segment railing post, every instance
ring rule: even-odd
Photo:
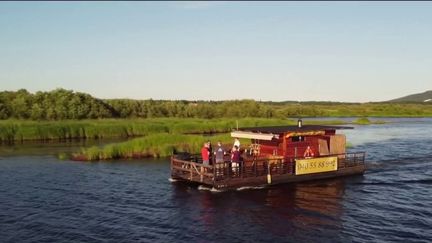
[[[225,162],[224,169],[225,178],[229,178],[230,176],[229,172],[230,170],[229,165],[230,167],[230,162],[228,161],[229,162]]]
[[[282,163],[282,159],[279,159],[278,164],[279,164],[278,168],[279,166],[278,170],[279,174],[283,174],[283,170],[282,165],[283,167]]]
[[[296,161],[294,158],[292,161],[291,170],[292,168],[291,173],[293,174],[297,173],[295,172],[296,164],[295,166],[296,162]]]
[[[270,168],[270,164],[267,160],[267,183],[270,184],[272,183],[271,172]]]
[[[216,173],[217,175],[216,169],[216,165],[217,164],[213,163],[212,173],[213,175],[212,179],[213,183],[216,181]]]

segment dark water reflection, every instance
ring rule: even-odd
[[[432,119],[425,122],[403,123],[375,126],[360,126],[346,134],[355,146],[350,151],[368,151],[368,169],[364,176],[359,176],[238,191],[214,192],[177,182],[168,182],[169,164],[167,160],[130,161],[84,163],[57,160],[54,156],[0,156],[0,242],[228,242],[429,242],[432,237],[432,127]]]
[[[81,147],[85,147],[98,146],[100,147],[110,143],[115,143],[129,140],[126,138],[107,138],[105,139],[82,139],[66,140],[60,141],[54,140],[45,142],[35,141],[31,141],[17,142],[13,144],[0,144],[0,156],[6,157],[7,156],[34,155],[52,155],[56,156],[60,153],[73,153],[79,151]]]

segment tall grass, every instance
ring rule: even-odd
[[[240,119],[195,119],[173,118],[155,118],[153,119],[114,119],[92,120],[36,121],[6,120],[0,121],[0,143],[12,143],[17,141],[36,140],[44,141],[53,140],[91,139],[141,137],[126,142],[107,145],[101,148],[97,147],[82,149],[81,153],[77,153],[73,157],[88,160],[92,160],[141,157],[162,157],[171,155],[172,151],[198,153],[204,141],[210,139],[215,143],[219,140],[225,143],[231,143],[232,138],[227,134],[238,126],[243,127],[285,125],[295,125],[297,121],[293,119],[244,118]],[[304,121],[304,124],[344,124],[339,120],[328,121]],[[215,136],[202,136],[210,133],[222,133]],[[250,142],[246,139],[243,144]]]
[[[362,118],[357,118],[356,120],[352,122],[353,124],[362,125],[379,124],[384,124],[387,122],[380,120],[371,120],[366,117],[360,117]]]
[[[0,143],[9,143],[18,141],[33,140],[39,140],[43,141],[52,140],[90,139],[113,138],[117,137],[122,138],[142,136],[161,133],[182,134],[200,134],[209,133],[228,132],[236,127],[236,119],[195,119],[173,118],[156,118],[154,119],[114,119],[92,120],[37,121],[7,120],[0,121]],[[292,120],[280,119],[245,118],[237,120],[240,127],[251,126],[294,124]]]
[[[353,123],[360,125],[367,125],[371,124],[371,121],[366,117],[363,117],[356,119]]]
[[[80,160],[105,160],[123,158],[156,157],[164,157],[169,156],[175,151],[180,152],[199,153],[202,146],[205,141],[211,140],[214,145],[218,140],[225,144],[231,144],[233,140],[228,132],[235,128],[237,122],[239,123],[239,127],[281,125],[293,125],[298,122],[294,120],[270,119],[259,119],[221,120],[182,119],[181,119],[162,119],[152,120],[167,126],[166,132],[150,134],[144,137],[131,140],[125,142],[110,144],[101,148],[96,146],[82,149],[80,153],[73,154],[73,158]],[[304,121],[305,124],[342,124],[345,122],[339,120],[329,121],[313,121]],[[214,133],[219,131],[221,134],[206,136],[201,133]],[[251,141],[247,139],[241,139],[243,144],[247,144]]]
[[[163,133],[161,134],[156,134],[119,143],[110,144],[100,148],[96,146],[81,150],[81,153],[74,154],[73,157],[84,160],[104,160],[122,158],[151,157],[164,157],[172,155],[173,151],[181,152],[198,153],[200,150],[204,142],[211,140],[215,145],[218,140],[225,144],[231,143],[232,138],[227,134],[223,134],[215,136],[189,135],[177,134]]]
[[[12,143],[15,141],[15,137],[17,133],[18,127],[14,124],[6,124],[8,125],[0,126],[0,142],[5,143]]]
[[[88,120],[39,121],[5,120],[0,120],[0,143],[7,143],[20,142],[28,140],[35,140],[44,141],[53,140],[92,139],[115,138],[128,138],[162,133],[177,134],[198,134],[221,133],[229,132],[237,127],[248,127],[261,126],[284,125],[296,125],[296,119],[277,119],[255,118],[229,119],[219,119],[165,118],[154,118],[152,119],[112,119]],[[342,124],[345,122],[339,120],[321,121],[314,120],[312,121],[304,121],[304,124]]]

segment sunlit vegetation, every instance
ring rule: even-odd
[[[363,118],[359,118],[353,122],[356,124],[361,125],[366,125],[371,124],[371,121],[366,117],[361,117]]]
[[[55,140],[62,141],[76,139],[93,139],[116,138],[128,138],[162,133],[177,134],[204,134],[228,132],[235,128],[238,125],[244,127],[251,126],[282,125],[295,124],[295,120],[279,119],[248,118],[238,119],[202,119],[162,118],[155,118],[151,119],[112,119],[90,120],[73,120],[51,121],[0,120],[0,143],[6,143],[19,142],[29,140],[38,140],[42,141]]]
[[[232,145],[233,140],[228,132],[233,130],[237,124],[242,127],[257,126],[280,125],[295,125],[297,121],[292,120],[264,119],[250,118],[249,119],[231,120],[218,120],[176,119],[172,120],[162,119],[156,119],[152,121],[165,122],[176,125],[171,125],[172,129],[165,133],[156,133],[143,137],[124,142],[110,144],[103,147],[94,146],[89,148],[84,148],[78,153],[73,154],[72,158],[78,160],[90,161],[97,160],[106,160],[122,158],[159,157],[164,157],[172,155],[174,151],[179,152],[198,153],[204,142],[211,141],[215,144],[219,141],[226,145]],[[336,120],[330,120],[326,121],[304,121],[304,124],[343,124],[343,122]],[[205,135],[196,133],[200,130],[202,134],[202,131],[213,132],[221,132],[221,134]],[[245,145],[250,143],[250,139],[241,139],[241,143]],[[195,124],[192,126],[188,125]]]
[[[211,141],[214,147],[218,140],[225,146],[231,147],[234,139],[227,133],[211,136],[162,133],[160,134],[156,134],[123,142],[110,144],[102,147],[95,146],[88,148],[84,148],[78,153],[72,154],[72,159],[87,161],[102,160],[137,158],[146,157],[166,157],[172,155],[174,151],[177,152],[186,152],[194,154],[198,154],[204,142]],[[241,139],[241,144],[246,146],[251,143],[249,139]],[[347,148],[353,147],[351,143],[347,143]]]
[[[211,140],[214,145],[219,141],[226,145],[232,145],[232,139],[228,133],[211,136],[174,134],[163,133],[161,134],[156,134],[119,143],[110,144],[101,148],[96,146],[88,148],[83,148],[81,152],[72,155],[72,158],[79,160],[86,160],[90,161],[95,160],[105,160],[123,158],[157,157],[164,157],[172,155],[174,151],[179,152],[199,153],[200,150],[204,142]],[[242,144],[246,144],[251,141],[242,139]]]
[[[350,103],[328,102],[265,102],[250,100],[208,101],[162,100],[146,100],[112,99],[106,100],[98,99],[86,94],[63,89],[58,89],[48,92],[37,92],[33,94],[23,89],[14,92],[8,91],[0,92],[0,119],[50,120],[60,120],[71,119],[76,120],[102,118],[196,118],[208,119],[221,118],[242,118],[246,117],[265,118],[275,118],[284,119],[288,117],[382,117],[417,117],[432,116],[432,103]]]
[[[385,121],[381,120],[370,120],[369,118],[365,117],[361,117],[356,119],[352,122],[352,124],[363,125],[378,124],[382,124],[386,123]]]
[[[249,118],[235,119],[231,118],[213,119],[179,118],[152,118],[150,119],[111,119],[89,120],[37,121],[15,120],[0,120],[0,143],[6,143],[21,142],[29,140],[48,141],[54,140],[63,141],[78,139],[94,139],[117,138],[130,138],[162,133],[175,134],[203,134],[224,133],[229,132],[238,127],[245,127],[263,126],[280,125],[296,125],[296,119],[281,119]],[[304,124],[344,124],[344,122],[339,120],[329,120],[325,121],[304,121]]]
[[[29,140],[47,141],[56,140],[123,138],[136,138],[125,142],[99,147],[84,149],[74,156],[87,160],[140,157],[146,156],[159,157],[170,155],[173,151],[198,152],[204,140],[210,138],[205,134],[212,134],[213,141],[220,140],[230,142],[229,132],[238,127],[266,126],[275,125],[295,125],[298,117],[360,117],[351,123],[358,124],[374,124],[383,122],[371,121],[366,117],[419,117],[432,116],[432,104],[426,103],[362,103],[306,102],[263,102],[251,100],[211,101],[198,101],[140,100],[118,99],[105,100],[97,99],[87,94],[62,89],[58,89],[48,92],[37,92],[33,94],[23,89],[15,92],[7,91],[0,92],[0,144],[21,142]],[[347,123],[336,119],[331,121],[304,120],[304,124],[343,124]],[[64,153],[58,157],[67,158]]]

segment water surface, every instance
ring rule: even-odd
[[[52,155],[43,155],[43,148],[37,153],[0,154],[0,242],[226,242],[275,242],[430,242],[432,235],[432,119],[419,119],[380,125],[356,126],[355,130],[343,131],[354,146],[350,151],[367,151],[368,169],[364,176],[358,176],[237,191],[213,192],[184,184],[169,182],[169,160],[135,160],[91,163],[85,162],[61,161]]]

